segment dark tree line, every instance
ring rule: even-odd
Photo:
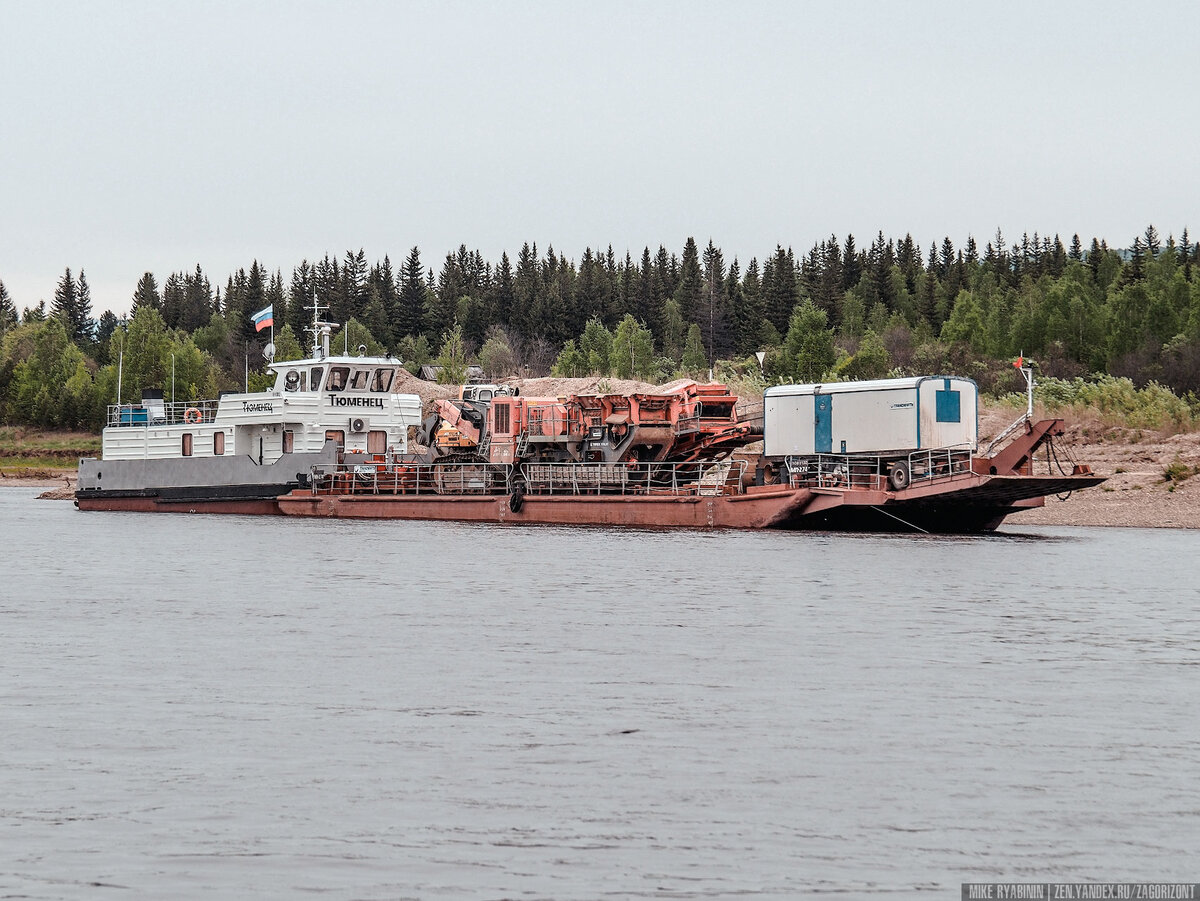
[[[493,262],[463,245],[432,267],[414,246],[396,266],[389,257],[370,263],[362,250],[298,264],[287,275],[255,261],[215,285],[200,267],[170,274],[162,284],[148,271],[133,289],[129,319],[153,309],[167,329],[187,337],[236,385],[248,356],[253,367],[266,336],[255,332],[250,315],[270,304],[277,327],[307,349],[312,304],[318,302],[331,322],[354,323],[351,333],[412,363],[426,362],[454,328],[469,353],[503,345],[514,363],[532,372],[546,372],[569,341],[581,342],[589,326],[613,335],[628,318],[648,335],[655,363],[646,370],[668,375],[687,360],[689,368],[767,351],[771,375],[797,379],[795,348],[813,346],[809,330],[830,346],[811,360],[842,359],[838,375],[859,371],[845,361],[866,348],[878,368],[909,370],[1024,354],[1039,360],[1046,372],[1069,376],[1094,372],[1162,382],[1180,392],[1200,390],[1200,250],[1185,231],[1163,240],[1153,225],[1121,251],[1102,240],[1025,235],[1011,243],[999,231],[981,247],[972,236],[960,247],[947,237],[923,247],[908,234],[898,241],[879,233],[862,248],[854,236],[825,238],[800,255],[780,245],[760,259],[728,260],[711,239],[703,247],[690,237],[678,255],[661,247],[618,257],[612,248],[586,248],[577,260],[531,242]],[[0,334],[51,317],[61,323],[67,337],[96,367],[109,363],[121,322],[109,312],[95,321],[87,278],[68,269],[60,279],[49,312],[42,303],[17,317],[14,301],[0,281]]]

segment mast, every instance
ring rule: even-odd
[[[313,324],[307,330],[312,333],[312,358],[318,360],[323,359],[329,355],[328,341],[330,333],[330,324],[322,320],[321,313],[328,308],[321,305],[314,289],[312,308],[313,314]]]

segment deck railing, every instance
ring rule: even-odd
[[[655,494],[711,496],[742,493],[746,461],[727,460],[718,462],[672,463],[641,462],[637,463],[525,463],[520,468],[528,494]]]
[[[851,488],[882,490],[899,487],[890,477],[901,463],[907,472],[907,478],[903,480],[903,487],[920,482],[929,482],[963,475],[971,472],[972,451],[967,445],[912,451],[907,454],[858,455],[840,454],[820,454],[809,456],[790,456],[785,459],[789,483],[794,487]]]
[[[211,422],[215,419],[219,401],[214,399],[186,402],[146,401],[136,404],[114,404],[107,407],[106,426],[111,427],[142,427],[179,424],[195,424]]]
[[[518,490],[529,495],[593,495],[608,494],[633,495],[713,496],[743,493],[746,461],[727,461],[700,463],[527,463],[518,465],[468,462],[443,463],[367,462],[316,465],[310,469],[310,489],[315,494],[405,494],[458,495],[507,493]]]
[[[513,467],[508,464],[468,463],[387,463],[365,463],[327,464],[311,467],[310,486],[314,494],[480,494],[506,492],[511,484]]]

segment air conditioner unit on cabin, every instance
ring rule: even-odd
[[[352,417],[349,422],[349,431],[352,433],[364,433],[368,431],[369,426],[367,420],[362,417]]]

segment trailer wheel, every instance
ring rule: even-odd
[[[908,464],[902,460],[893,464],[888,476],[889,483],[894,491],[901,491],[908,487],[911,481],[911,475]]]

